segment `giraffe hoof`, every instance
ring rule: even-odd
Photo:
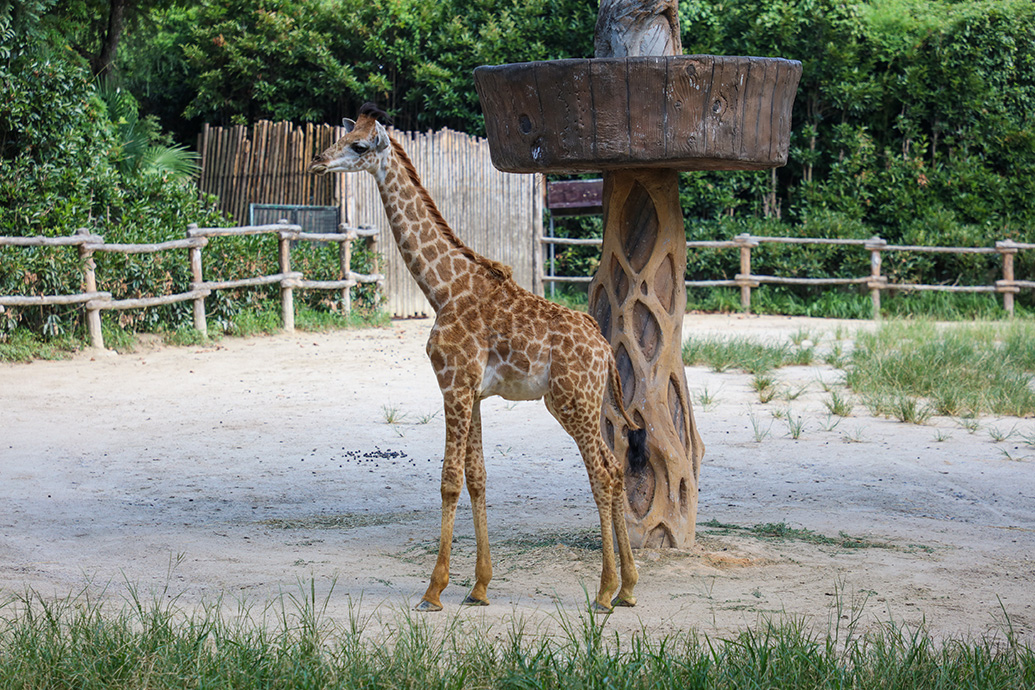
[[[613,607],[602,604],[598,601],[594,601],[591,610],[593,613],[600,614],[609,614],[613,612]]]
[[[634,607],[637,602],[636,598],[633,596],[624,597],[618,596],[612,600],[612,606],[617,607]]]
[[[464,606],[487,606],[490,604],[487,600],[475,598],[469,594],[463,602]]]
[[[421,612],[434,612],[441,611],[443,607],[439,604],[432,603],[424,599],[422,599],[420,603],[415,606],[415,610]]]

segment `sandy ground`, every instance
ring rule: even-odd
[[[438,524],[438,478],[444,435],[438,390],[422,349],[431,321],[413,319],[383,329],[224,340],[215,346],[174,348],[153,344],[130,354],[82,354],[69,361],[0,366],[0,600],[28,590],[59,598],[89,588],[120,598],[129,590],[177,596],[182,605],[223,600],[263,602],[314,583],[332,618],[353,612],[398,614],[419,601],[434,561]],[[729,633],[766,619],[804,619],[824,629],[836,619],[927,626],[936,636],[976,636],[1002,629],[1005,611],[1016,634],[1035,638],[1035,452],[1024,440],[1035,437],[1035,420],[983,419],[973,433],[949,418],[916,426],[870,417],[858,401],[852,416],[839,422],[826,414],[820,381],[837,382],[842,372],[819,365],[779,370],[777,377],[788,394],[763,406],[745,374],[686,369],[707,454],[701,472],[698,545],[690,550],[639,550],[638,607],[615,612],[606,624],[620,631]],[[577,449],[540,403],[490,400],[483,404],[490,526],[496,572],[487,609],[459,608],[473,577],[474,543],[468,503],[460,503],[451,584],[444,595],[443,622],[459,616],[502,626],[510,619],[556,621],[558,610],[577,611],[599,577],[599,552],[593,549],[596,516]],[[786,318],[687,315],[687,333],[733,333],[777,341],[806,328],[821,348],[850,347],[851,332],[870,324]],[[840,532],[865,541],[869,548],[815,544],[797,539],[765,540],[714,525],[780,523],[836,537]],[[798,440],[780,414],[788,409],[805,424]],[[993,441],[993,430],[1014,432],[1008,440]]]

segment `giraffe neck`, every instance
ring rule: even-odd
[[[414,167],[400,145],[393,138],[391,147],[386,151],[387,163],[374,175],[393,235],[405,264],[436,313],[449,301],[466,292],[479,289],[478,279],[509,276],[509,269],[476,254],[459,240],[442,217],[430,195],[422,185]]]

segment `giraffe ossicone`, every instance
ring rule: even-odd
[[[630,464],[643,463],[646,451],[645,434],[624,409],[620,380],[611,348],[592,317],[550,302],[517,285],[509,267],[475,253],[455,235],[438,210],[401,145],[390,136],[383,123],[385,114],[369,102],[362,107],[356,121],[344,120],[345,135],[313,160],[308,169],[311,173],[368,172],[374,176],[401,257],[437,314],[426,347],[443,396],[446,437],[441,483],[442,511],[438,558],[418,611],[436,611],[442,608],[440,596],[448,582],[451,542],[458,498],[465,482],[471,499],[477,550],[474,587],[463,603],[470,605],[487,605],[487,588],[492,575],[485,498],[486,476],[482,447],[480,401],[495,394],[509,400],[543,399],[550,412],[577,444],[586,466],[599,515],[602,539],[602,574],[594,609],[609,612],[615,605],[635,606],[634,587],[638,578],[625,520],[624,471],[602,437],[601,414],[606,400],[621,414],[629,431]],[[618,543],[620,580],[611,531]]]

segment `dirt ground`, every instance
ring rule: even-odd
[[[314,583],[332,618],[355,612],[398,615],[419,601],[434,562],[438,525],[438,480],[444,433],[438,389],[423,350],[431,320],[411,320],[380,329],[224,340],[214,346],[177,348],[147,343],[134,354],[83,353],[70,361],[0,364],[0,600],[31,590],[59,598],[89,588],[111,595],[166,592],[186,604],[216,601],[263,602]],[[1035,638],[1035,461],[1035,420],[982,418],[976,431],[942,417],[920,427],[871,417],[861,403],[840,423],[826,413],[821,382],[836,383],[842,372],[821,364],[777,371],[785,395],[763,406],[745,374],[686,369],[707,454],[701,471],[698,546],[687,550],[640,550],[637,608],[617,611],[606,623],[615,630],[659,633],[693,629],[715,637],[765,620],[805,619],[823,629],[836,619],[927,626],[935,636],[977,636],[1004,628],[1004,611],[1017,635]],[[473,577],[474,543],[468,503],[461,503],[446,612],[434,620],[470,619],[496,625],[511,620],[556,622],[558,610],[577,611],[599,579],[597,519],[577,449],[540,403],[489,399],[483,406],[490,528],[495,564],[490,608],[459,608]],[[687,315],[686,333],[736,333],[780,341],[806,328],[820,348],[850,347],[852,331],[871,324],[790,318]],[[845,532],[854,541],[820,545],[800,538],[762,539],[741,528],[776,522],[833,537]],[[796,440],[786,419],[787,409],[804,427]]]

